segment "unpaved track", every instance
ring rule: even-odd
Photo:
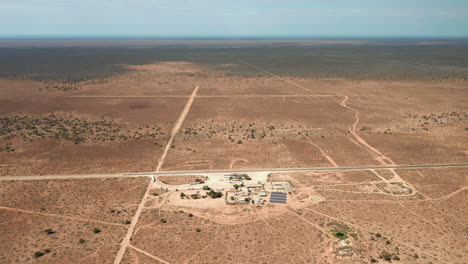
[[[130,243],[130,239],[132,236],[136,225],[138,221],[145,204],[149,196],[149,193],[152,187],[152,180],[148,185],[147,189],[133,217],[131,223],[123,240],[121,246],[115,259],[114,260],[114,264],[119,264],[121,261],[125,253],[127,247],[131,246]],[[174,126],[171,133],[171,136],[165,147],[164,151],[158,161],[158,165],[156,169],[156,173],[160,171],[162,167],[173,140],[179,131],[184,121],[190,110],[192,104],[196,96],[200,86],[197,85],[191,95]],[[141,251],[141,253],[148,255],[148,253]],[[166,264],[167,262],[162,261]],[[133,249],[137,250],[136,248]],[[154,256],[151,257],[155,258]]]
[[[71,96],[67,96],[67,98],[187,98],[191,96],[189,95],[75,95]]]
[[[359,111],[346,105],[346,101],[348,100],[348,96],[344,95],[344,100],[340,102],[340,105],[354,112],[355,114],[355,121],[349,131],[355,138],[358,142],[369,150],[376,155],[377,155],[377,159],[381,164],[386,165],[395,165],[395,164],[391,159],[384,155],[378,150],[370,145],[356,133],[356,127],[360,120],[359,117]]]
[[[441,201],[446,200],[454,196],[459,193],[464,191],[468,189],[468,186],[465,186],[461,188],[442,197],[438,198],[430,198],[424,201]]]
[[[191,107],[194,100],[197,95],[200,86],[196,86],[192,93],[192,94],[189,99],[179,117],[173,129],[172,130],[171,136],[168,142],[165,147],[163,154],[161,156],[158,161],[158,165],[155,171],[157,172],[160,171],[163,165],[169,149],[170,149],[173,140],[179,131],[185,119],[189,112]]]
[[[278,172],[297,172],[330,171],[358,171],[367,170],[390,169],[409,169],[432,168],[468,167],[468,163],[463,163],[459,164],[433,164],[411,165],[400,165],[378,166],[356,167],[339,167],[305,168],[273,168],[238,170],[204,170],[182,171],[147,172],[135,173],[107,174],[71,175],[52,175],[20,176],[0,176],[0,181],[15,181],[50,180],[68,180],[102,178],[122,178],[145,177],[149,177],[163,175],[176,175],[174,176],[197,174],[222,173],[230,173],[243,172],[247,173],[252,172],[263,172],[267,173]]]
[[[335,167],[339,167],[337,163],[329,156],[327,154],[322,148],[313,141],[310,138],[306,137],[307,141],[318,149],[325,158]]]
[[[131,223],[123,240],[122,241],[121,246],[114,261],[114,264],[119,264],[121,261],[125,253],[126,249],[129,246],[131,235],[132,237],[133,231],[139,218],[150,191],[151,189],[152,184],[152,180],[150,180],[150,181],[147,188],[145,193],[139,204],[134,216],[133,215]]]
[[[281,80],[291,84],[297,87],[305,90],[310,92],[314,92],[314,91],[298,84],[282,77],[265,70],[254,65],[249,63],[248,62],[233,56],[229,54],[225,53],[227,56],[232,58],[233,59],[250,66],[265,73],[269,75],[277,78]],[[336,95],[322,95],[320,96],[327,97],[332,97]]]
[[[136,247],[132,245],[129,245],[129,247],[136,251],[141,253],[151,258],[163,263],[168,264],[169,264],[169,263],[153,255],[151,255],[151,254]]]
[[[250,98],[276,98],[293,97],[291,98],[300,97],[331,97],[334,95],[321,95],[299,94],[268,94],[264,95],[260,94],[235,94],[231,95],[223,94],[218,95],[197,95],[198,98],[229,98],[233,97]],[[77,96],[66,96],[69,98],[188,98],[192,95],[79,95]]]

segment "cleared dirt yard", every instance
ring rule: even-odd
[[[198,175],[172,175],[170,176],[160,176],[159,175],[158,180],[166,184],[175,185],[187,184],[194,183],[197,179],[200,180],[201,180],[205,177]]]
[[[268,176],[268,181],[291,181],[304,187],[310,187],[316,185],[325,185],[348,184],[352,184],[369,182],[378,180],[380,179],[376,175],[369,171],[362,170],[360,171],[354,171],[332,172],[304,172],[282,173],[273,173]]]

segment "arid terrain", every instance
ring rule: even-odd
[[[147,178],[129,178],[127,179],[88,179],[66,180],[14,181],[2,181],[0,188],[1,231],[2,233],[0,257],[0,263],[70,263],[74,262],[89,263],[111,263],[119,247],[119,243],[125,232],[149,181]],[[34,257],[35,252],[45,253],[40,259]],[[51,251],[46,254],[46,248]]]
[[[0,87],[0,232],[0,263],[391,263],[465,263],[468,256],[466,202],[468,195],[468,45],[465,41],[442,44],[424,45],[415,40],[405,42],[332,40],[236,41],[128,41],[115,45],[93,44],[92,40],[70,41],[15,43],[0,40]],[[274,183],[289,183],[292,190],[283,189],[288,202],[273,203]],[[259,193],[260,200],[247,198],[251,192]],[[242,203],[232,204],[238,197]]]

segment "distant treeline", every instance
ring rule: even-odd
[[[166,61],[187,61],[201,64],[213,69],[221,70],[229,74],[253,77],[266,74],[257,69],[237,61],[228,55],[234,56],[280,76],[327,78],[374,79],[423,79],[427,80],[452,79],[468,79],[468,42],[462,41],[448,44],[424,42],[400,42],[392,44],[389,40],[351,44],[294,44],[282,43],[268,44],[261,42],[256,44],[233,46],[235,45],[196,45],[123,46],[69,47],[20,47],[16,48],[8,47],[0,48],[0,78],[23,78],[39,80],[74,80],[79,81],[106,77],[125,72],[125,68],[119,65],[126,64],[147,64]]]

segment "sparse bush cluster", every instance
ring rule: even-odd
[[[379,255],[379,259],[380,258],[386,261],[390,261],[389,262],[393,260],[399,261],[400,259],[400,257],[396,254],[392,254],[386,251],[381,251],[383,252]]]
[[[157,126],[150,126],[124,130],[115,122],[109,119],[103,118],[92,120],[82,118],[64,117],[53,114],[45,116],[21,116],[17,115],[0,118],[0,140],[5,142],[12,139],[18,138],[24,141],[33,141],[43,138],[51,138],[67,140],[77,144],[88,142],[103,142],[146,139],[154,139],[158,141],[166,136],[166,133],[161,131],[162,129]],[[5,146],[0,146],[0,151],[5,151],[10,152],[14,151],[12,144],[7,142]],[[156,142],[156,145],[163,145]]]
[[[14,152],[15,150],[12,146],[12,144],[10,143],[6,143],[6,144],[2,146],[1,144],[0,147],[0,152],[6,151],[7,152]]]
[[[207,124],[195,124],[189,127],[185,127],[181,131],[184,140],[202,139],[209,138],[226,138],[235,144],[243,144],[245,140],[253,140],[287,138],[299,138],[304,136],[323,135],[321,131],[314,130],[313,128],[308,128],[300,124],[290,123],[292,124],[274,124],[267,122],[247,122],[243,121],[221,122],[216,122],[213,120]]]
[[[445,112],[437,114],[433,113],[426,115],[418,116],[420,115],[414,115],[408,114],[403,117],[406,119],[412,121],[412,125],[408,125],[406,128],[412,131],[420,130],[424,130],[428,131],[432,128],[442,127],[457,124],[468,120],[468,114],[465,112],[461,112],[453,111],[451,112]]]
[[[41,92],[45,91],[52,92],[65,92],[77,90],[86,85],[98,84],[103,83],[107,83],[108,81],[104,79],[92,79],[88,80],[84,79],[85,80],[79,79],[79,80],[68,78],[68,79],[60,82],[52,81],[42,81],[42,85],[38,88]]]
[[[51,234],[57,233],[53,230],[51,229],[45,229],[44,231],[45,233],[50,235]]]
[[[407,122],[400,122],[396,125],[389,128],[377,129],[376,132],[380,132],[391,136],[395,132],[407,132],[428,131],[439,128],[456,125],[468,122],[468,114],[465,112],[461,112],[453,111],[451,112],[433,113],[424,115],[410,114],[406,114],[402,117]],[[372,130],[372,128],[363,126],[365,127],[360,127],[360,131],[365,131]]]
[[[42,251],[36,251],[34,254],[34,258],[36,258],[36,259],[43,256],[48,253],[52,252],[52,250],[50,249],[44,249],[43,253]]]

